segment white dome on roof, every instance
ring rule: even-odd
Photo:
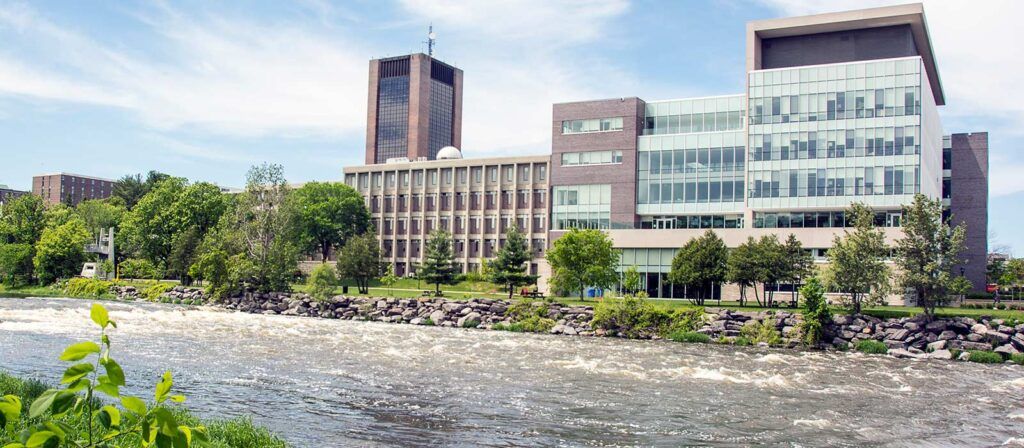
[[[453,146],[446,146],[439,150],[436,157],[438,160],[453,159],[462,159],[462,155],[460,150]]]

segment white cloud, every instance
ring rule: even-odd
[[[1024,41],[1024,30],[1019,23],[1024,14],[1024,2],[1016,0],[997,0],[966,2],[939,0],[924,0],[923,4],[945,94],[947,105],[941,108],[947,132],[990,131],[990,141],[1010,142],[1024,136],[1024,91],[1019,84],[1024,69],[1024,47],[1017,43]],[[992,195],[1005,195],[1024,190],[1024,164],[1014,148],[992,146],[990,156],[990,191]],[[836,0],[812,2],[793,0],[760,0],[785,15],[801,15],[904,3],[898,0]],[[982,129],[962,128],[976,124],[982,122]]]
[[[19,36],[50,59],[33,58],[34,66],[0,58],[0,93],[119,106],[137,112],[149,126],[160,129],[193,129],[244,136],[279,135],[320,135],[335,136],[362,131],[365,121],[366,59],[353,50],[356,44],[291,25],[261,25],[245,22],[179,16],[171,11],[148,20],[160,41],[147,43],[166,50],[156,55],[134,55],[123,49],[115,50],[87,36],[71,32],[23,7],[0,8],[0,28]]]

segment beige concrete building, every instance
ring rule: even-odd
[[[464,273],[478,270],[482,260],[492,258],[504,243],[504,235],[515,224],[529,239],[534,258],[529,270],[535,274],[539,272],[547,242],[548,186],[548,156],[533,156],[478,159],[463,159],[456,148],[445,148],[438,155],[438,160],[388,163],[343,168],[345,183],[362,193],[371,212],[372,221],[380,239],[383,258],[394,265],[396,274],[402,276],[415,272],[417,264],[422,260],[424,247],[430,232],[440,227],[453,235],[453,252]]]

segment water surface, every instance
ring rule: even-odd
[[[833,354],[600,338],[568,337],[234,313],[211,308],[192,309],[160,304],[107,302],[118,328],[111,333],[117,358],[126,369],[133,392],[150,396],[153,384],[164,369],[174,370],[177,389],[189,396],[188,407],[207,417],[231,417],[248,414],[296,446],[752,446],[991,446],[1024,441],[1024,401],[1024,367],[1012,365],[991,366],[945,362],[915,362],[855,354]],[[38,299],[0,299],[0,369],[56,383],[63,364],[56,359],[67,343],[96,337],[98,331],[88,318],[88,300]]]

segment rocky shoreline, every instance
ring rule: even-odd
[[[336,296],[320,302],[303,293],[247,293],[214,304],[227,309],[250,313],[351,320],[359,320],[462,328],[497,329],[514,323],[507,312],[515,302],[482,298],[455,300],[443,298],[427,298],[409,299]],[[960,359],[966,359],[970,350],[993,351],[1006,358],[1024,351],[1024,324],[989,318],[974,319],[967,317],[941,318],[927,323],[921,317],[884,319],[865,315],[835,315],[833,324],[826,331],[826,342],[821,349],[847,349],[866,339],[883,343],[891,356],[916,359],[953,359],[958,351]],[[746,311],[706,307],[703,325],[696,331],[711,338],[730,340],[741,335],[744,326],[771,321],[782,338],[784,347],[799,347],[801,315],[784,310]],[[541,309],[541,313],[556,323],[548,333],[579,336],[614,337],[617,333],[590,326],[595,313],[593,306],[566,306],[558,303],[534,302],[533,306]],[[213,303],[203,290],[178,286],[160,296],[160,302],[196,305]],[[133,287],[113,287],[111,292],[122,300],[138,300],[141,294]],[[646,335],[641,337],[655,339],[658,335]]]

